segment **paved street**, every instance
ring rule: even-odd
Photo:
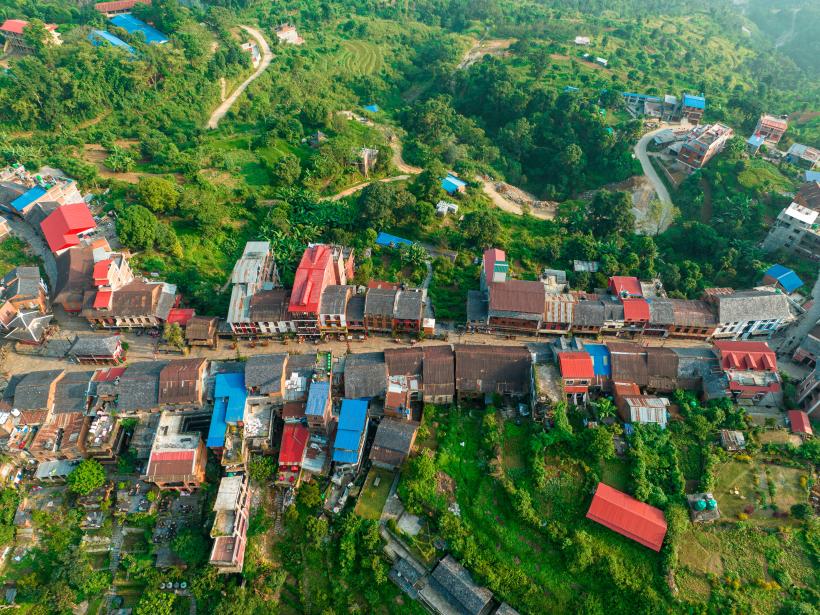
[[[658,133],[668,128],[666,124],[661,124],[659,128],[650,131],[643,135],[636,145],[634,151],[642,167],[644,174],[652,184],[658,196],[666,211],[661,217],[662,220],[671,219],[668,213],[673,205],[670,195],[665,185],[653,166],[647,153],[647,146],[653,137]]]

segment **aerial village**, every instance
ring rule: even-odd
[[[379,511],[392,565],[390,580],[433,613],[509,614],[517,611],[477,583],[451,554],[424,563],[401,538],[424,522],[403,507],[396,490],[407,460],[417,454],[416,439],[430,407],[493,405],[517,424],[533,422],[547,433],[556,428],[556,407],[579,407],[587,430],[617,424],[616,454],[626,455],[635,425],[653,424],[664,430],[683,418],[681,406],[722,400],[798,447],[813,437],[812,422],[820,405],[820,328],[808,289],[795,271],[778,263],[769,268],[754,288],[708,288],[699,299],[670,298],[660,280],[610,275],[607,286],[591,292],[573,289],[564,270],[518,271],[502,249],[490,248],[474,256],[480,265],[480,286],[467,291],[466,322],[439,322],[426,287],[375,280],[354,284],[359,254],[349,246],[315,243],[304,249],[291,286],[283,286],[270,241],[248,241],[225,282],[231,296],[226,314],[197,314],[173,284],[130,266],[132,256],[116,237],[114,215],[99,198],[58,169],[46,167],[33,172],[16,163],[0,170],[0,233],[21,238],[43,257],[43,267],[21,266],[0,273],[0,317],[5,371],[0,400],[0,479],[28,490],[14,514],[16,540],[3,557],[20,558],[39,540],[31,515],[65,500],[64,486],[85,463],[100,464],[106,480],[76,502],[83,510],[84,546],[107,555],[112,571],[144,530],[134,520],[149,513],[155,515],[149,546],[159,570],[184,569],[185,564],[170,546],[176,534],[206,518],[210,526],[209,564],[222,574],[243,572],[251,516],[262,503],[279,525],[305,483],[319,486],[324,516],[332,517],[387,488]],[[671,180],[706,166],[735,134],[728,125],[700,123],[707,102],[701,94],[657,96],[623,92],[624,104],[632,116],[679,124],[655,133],[650,146]],[[820,258],[820,151],[796,143],[783,153],[777,149],[788,119],[764,114],[746,144],[751,155],[787,160],[805,170],[805,182],[778,216],[762,247],[770,252],[785,250],[816,261]],[[664,512],[600,480],[585,517],[653,551],[661,550],[668,529]],[[148,44],[165,44],[168,37],[129,12],[139,0],[116,0],[95,5],[114,27],[143,34]],[[692,490],[686,494],[692,524],[719,521],[726,492]],[[438,216],[456,216],[468,183],[452,172],[439,179],[449,199],[435,204]],[[749,429],[719,429],[713,439],[729,455],[744,456]],[[28,52],[22,21],[10,19],[0,26],[7,48]],[[110,31],[94,29],[87,39],[94,45],[113,45],[132,55],[138,51]],[[395,250],[415,243],[383,231],[374,245]],[[265,482],[251,481],[251,466],[266,458],[273,471]],[[304,43],[292,25],[276,30],[282,44]],[[576,260],[574,271],[599,272],[600,262]],[[262,53],[253,39],[242,46],[258,66]],[[361,155],[365,177],[379,151],[367,150]],[[185,580],[162,585],[161,590],[186,593]],[[110,518],[119,528],[109,537],[99,531]],[[53,44],[61,44],[57,26],[47,25]],[[588,61],[607,67],[607,59],[584,54]],[[820,511],[820,494],[815,486],[810,502]],[[575,45],[589,46],[589,38],[578,36]]]

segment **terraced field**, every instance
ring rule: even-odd
[[[344,40],[341,45],[341,49],[336,62],[337,64],[345,73],[355,75],[368,75],[377,72],[382,68],[384,61],[382,50],[374,44],[358,40]]]

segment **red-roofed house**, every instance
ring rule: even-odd
[[[586,516],[588,518],[655,551],[660,551],[667,529],[667,524],[664,514],[661,510],[640,501],[603,483],[599,483]]]
[[[808,414],[805,412],[797,410],[790,410],[787,414],[792,433],[799,434],[804,440],[813,436],[813,431]]]
[[[769,145],[777,145],[788,128],[788,122],[785,118],[764,114],[759,119],[755,129],[754,134],[762,136]]]
[[[647,301],[642,298],[623,298],[622,302],[624,309],[624,317],[625,327],[637,328],[642,329],[650,319],[650,307]]]
[[[623,299],[633,297],[643,297],[643,294],[640,282],[637,277],[614,276],[609,279],[609,286],[611,293]]]
[[[195,309],[177,308],[172,308],[169,312],[166,322],[170,324],[178,324],[184,328],[195,315]]]
[[[731,397],[738,403],[774,407],[780,406],[783,396],[781,382],[777,367],[776,353],[764,342],[718,340],[713,344],[718,356],[720,366],[725,375],[728,384],[726,394]]]
[[[493,283],[502,283],[506,281],[509,270],[509,265],[506,260],[505,252],[496,248],[486,249],[483,255],[482,266],[480,281],[482,290],[487,290],[488,286]]]
[[[310,435],[309,429],[300,423],[285,423],[283,430],[281,444],[278,463],[279,462],[277,482],[281,484],[298,485]]]
[[[591,356],[586,351],[570,351],[557,353],[564,391],[573,403],[585,402],[588,393],[590,384],[593,380],[594,376],[593,362]]]
[[[296,271],[288,311],[292,318],[299,335],[319,335],[318,322],[322,293],[328,285],[346,285],[348,277],[353,277],[353,252],[339,247],[322,244],[312,244],[306,249]]]
[[[130,13],[136,4],[146,4],[150,5],[151,0],[113,0],[115,1],[100,2],[95,4],[95,9],[109,17],[121,13]]]
[[[14,51],[22,53],[29,53],[34,50],[25,39],[24,34],[24,29],[30,24],[26,20],[8,19],[0,26],[0,31],[5,37],[4,53]],[[44,24],[49,36],[45,43],[58,45],[62,43],[59,32],[56,32],[57,24]]]
[[[61,254],[68,249],[80,244],[80,236],[96,228],[96,224],[87,206],[84,202],[64,205],[56,209],[41,223],[41,230],[51,250],[57,255]]]

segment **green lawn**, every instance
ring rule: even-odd
[[[393,478],[393,473],[387,470],[371,467],[361,494],[358,500],[354,511],[363,518],[378,521],[388,497]],[[378,477],[380,480],[379,485],[374,487],[374,483]]]
[[[38,259],[29,253],[29,249],[26,243],[16,237],[8,236],[0,242],[0,274],[4,275],[13,268],[22,265],[39,265]]]

